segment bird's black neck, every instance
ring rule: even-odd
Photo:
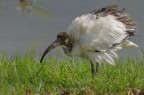
[[[68,54],[71,53],[73,46],[71,41],[69,41],[69,43],[63,46],[62,45],[63,50],[66,55],[70,55]]]

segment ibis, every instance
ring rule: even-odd
[[[139,46],[132,42],[131,43],[130,38],[131,38],[137,34],[137,26],[135,22],[130,16],[128,13],[125,13],[125,8],[120,9],[117,5],[110,5],[97,10],[95,10],[91,12],[78,17],[72,21],[72,22],[69,27],[67,32],[62,32],[58,33],[56,40],[45,50],[41,58],[40,63],[44,60],[43,59],[47,53],[53,49],[58,46],[61,46],[65,54],[69,56],[75,56],[87,59],[89,60],[91,67],[91,71],[92,75],[94,75],[98,72],[100,63],[108,63],[114,66],[115,62],[115,61],[118,57],[119,56],[115,53],[119,50],[124,48],[133,47],[137,47]]]

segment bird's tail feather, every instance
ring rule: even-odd
[[[118,57],[118,56],[115,52],[123,48],[134,47],[138,47],[138,45],[137,45],[132,42],[128,40],[125,41],[120,44],[116,46],[110,50],[106,52],[101,52],[97,53],[93,52],[94,53],[89,53],[89,57],[92,62],[94,63],[98,62],[99,63],[103,63],[101,62],[105,61],[112,65],[115,65],[115,59],[119,58]]]
[[[132,42],[128,40],[125,40],[125,41],[117,45],[111,49],[112,51],[116,52],[121,49],[124,48],[132,48],[130,47],[134,48],[139,47],[139,46]]]
[[[139,47],[139,46],[128,40],[127,40],[123,42],[122,45],[123,48],[134,47]]]

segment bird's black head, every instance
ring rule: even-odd
[[[70,39],[69,35],[65,32],[61,32],[57,35],[57,39],[46,49],[41,58],[40,63],[41,63],[46,54],[53,49],[58,46],[67,45],[69,43]]]
[[[69,40],[70,40],[69,35],[65,32],[61,32],[57,35],[57,39],[60,44],[61,42],[61,45],[65,45],[68,44]]]

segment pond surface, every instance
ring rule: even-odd
[[[19,5],[18,0],[1,0],[0,3],[0,52],[4,55],[10,56],[11,55],[15,55],[16,53],[20,54],[24,54],[27,50],[34,49],[35,49],[38,55],[40,56],[46,48],[51,42],[55,40],[57,33],[61,31],[67,31],[67,29],[72,20],[79,16],[83,14],[88,13],[95,9],[98,9],[111,4],[117,4],[121,7],[127,8],[126,9],[126,10],[137,22],[139,29],[139,35],[138,35],[132,39],[132,41],[140,46],[141,47],[137,48],[125,49],[118,52],[119,55],[124,57],[131,56],[137,57],[141,56],[141,50],[143,49],[144,35],[144,31],[143,33],[144,27],[144,0],[45,0],[44,3],[40,3],[39,6],[40,6],[45,9],[46,9],[51,13],[52,17],[53,18],[48,18],[45,16],[41,15],[31,16],[28,14],[23,15],[23,14],[15,8]],[[51,52],[51,54],[55,54],[58,50],[63,55],[64,55],[60,48],[58,48]]]

